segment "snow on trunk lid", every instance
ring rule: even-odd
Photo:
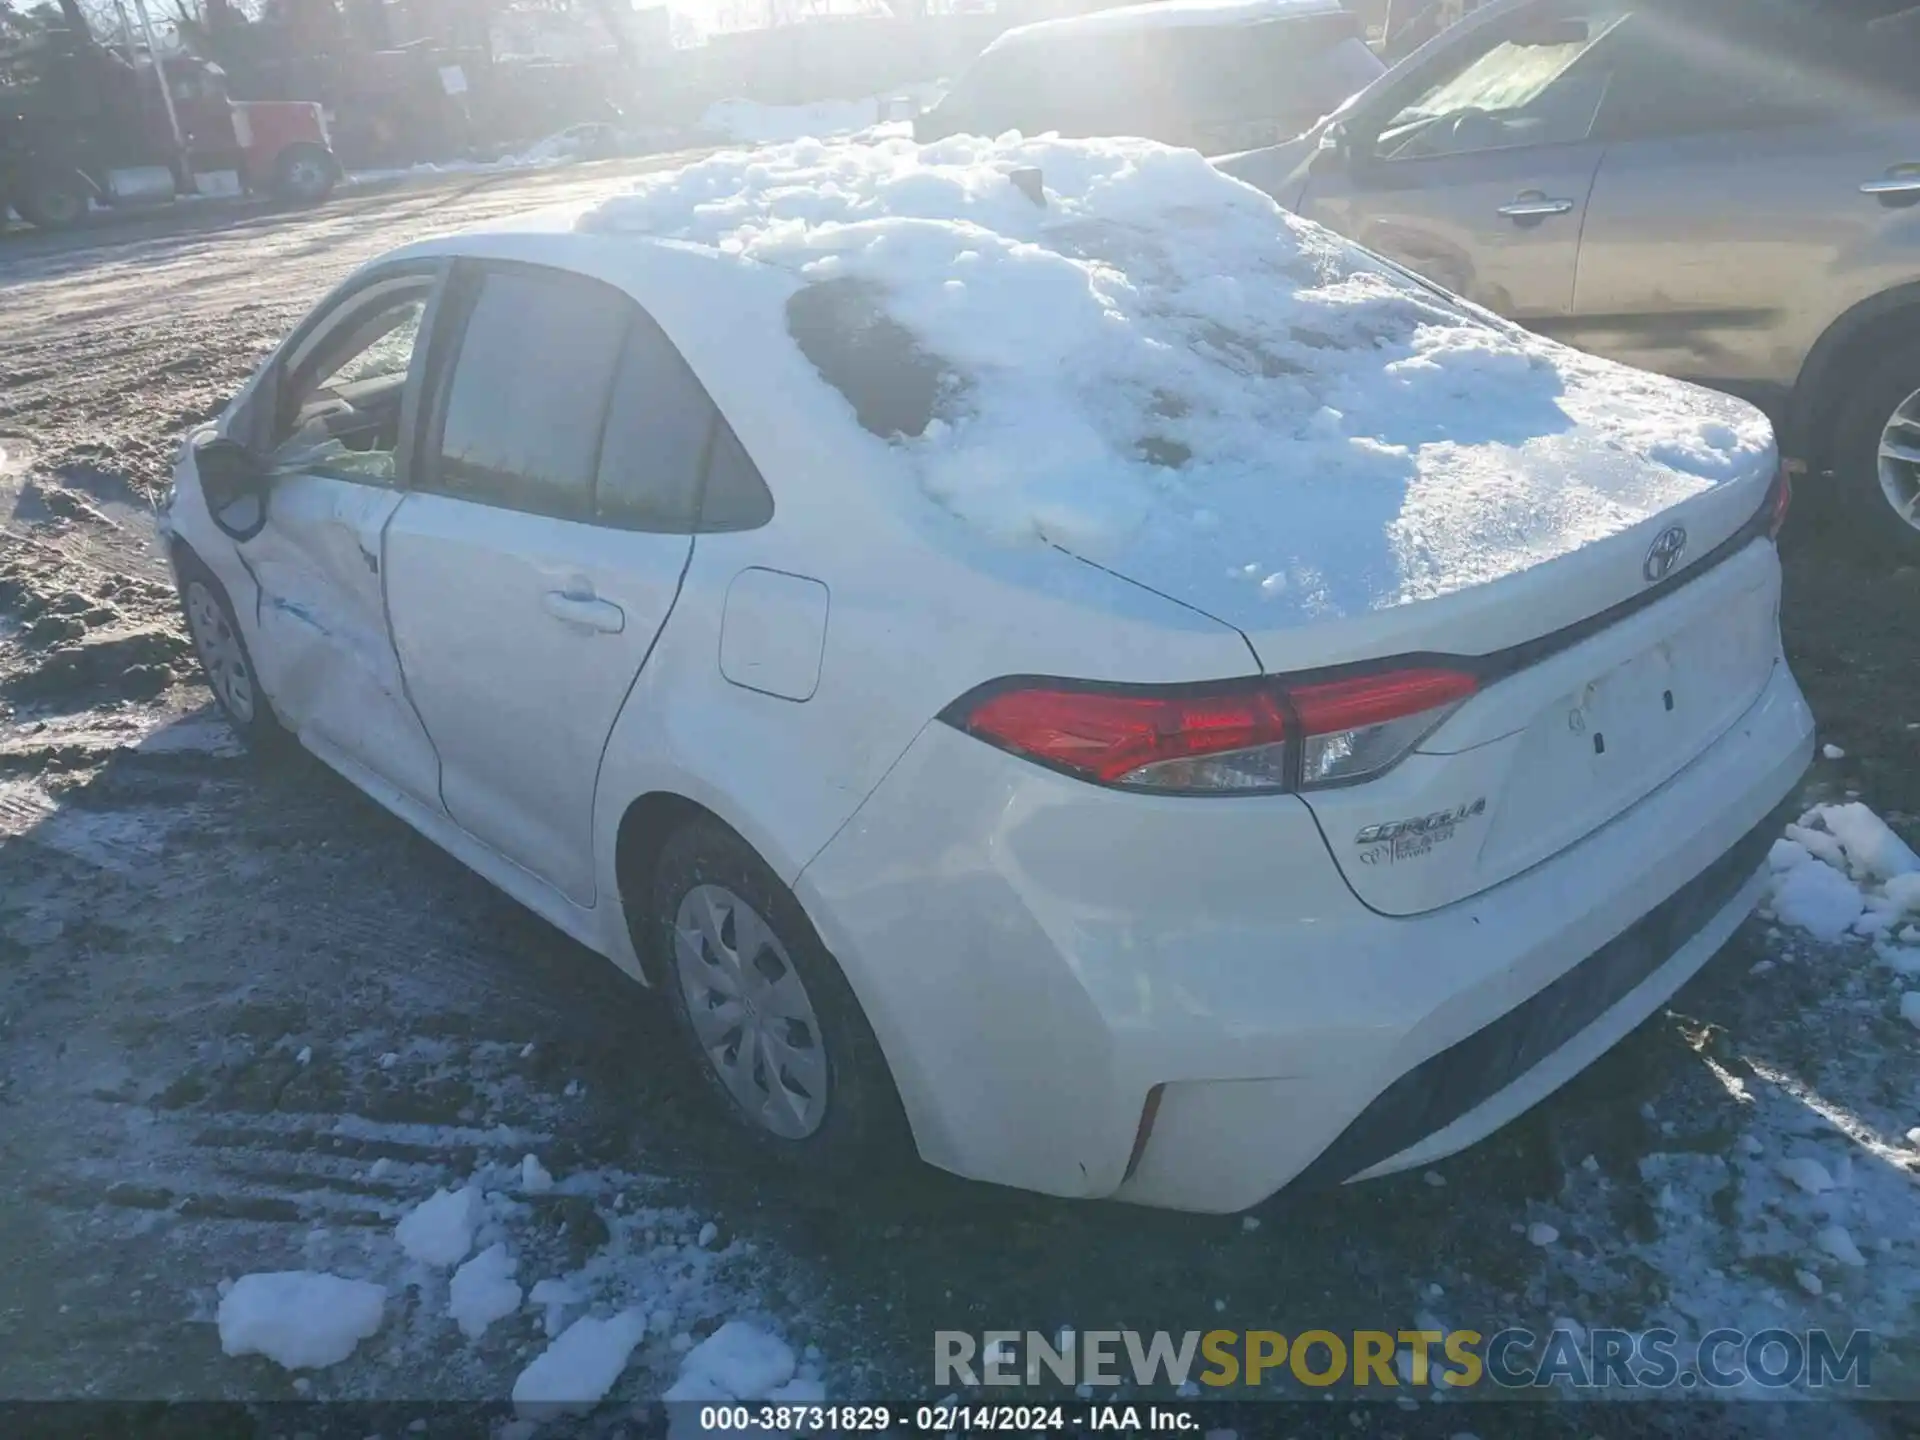
[[[1293,215],[1189,152],[1142,141],[958,137],[927,146],[812,142],[715,156],[680,171],[650,175],[581,218],[583,228],[694,243],[785,270],[796,278],[787,331],[821,374],[819,423],[890,451],[927,500],[1011,545],[1056,544],[1243,629],[1270,670],[1290,668],[1324,625],[1396,615],[1569,558],[1728,485],[1763,484],[1776,462],[1768,423],[1744,403],[1594,359],[1518,330]],[[1543,630],[1566,621],[1560,609],[1533,616]]]

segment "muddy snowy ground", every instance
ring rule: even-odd
[[[300,216],[195,217],[0,243],[0,1042],[0,1397],[504,1397],[554,1329],[580,1315],[642,1309],[648,1330],[614,1395],[659,1395],[692,1344],[732,1317],[777,1331],[835,1398],[926,1396],[935,1328],[1387,1328],[1530,1325],[1874,1329],[1874,1392],[1920,1398],[1920,1032],[1900,1016],[1899,936],[1831,943],[1757,917],[1666,1013],[1518,1126],[1431,1172],[1272,1204],[1250,1221],[1151,1214],[1002,1193],[929,1174],[875,1175],[866,1187],[820,1194],[741,1165],[672,1051],[664,1017],[610,967],[545,927],[313,764],[255,764],[236,751],[194,676],[146,515],[181,431],[212,413],[273,340],[352,264],[428,231],[617,184],[628,162],[348,200]],[[1788,645],[1836,756],[1815,762],[1807,804],[1856,797],[1920,840],[1920,572],[1859,562],[1840,538],[1802,534],[1789,559]],[[388,1287],[385,1323],[347,1361],[299,1380],[264,1359],[227,1357],[213,1322],[223,1283],[255,1270],[323,1269]],[[448,1315],[447,1274],[403,1254],[394,1223],[438,1189],[472,1182],[485,1194],[476,1246],[505,1242],[522,1286],[557,1281],[470,1340]],[[1821,1417],[1823,1427],[1888,1432],[1892,1412],[1867,1403]],[[1781,1407],[1733,1407],[1724,1428],[1782,1428]],[[1393,1406],[1357,1413],[1356,1430],[1394,1431],[1416,1417]],[[1485,1428],[1450,1398],[1441,1433]]]

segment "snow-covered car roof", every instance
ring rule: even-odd
[[[1337,13],[1345,9],[1339,0],[1153,0],[1144,3],[1049,19],[1010,29],[995,39],[982,54],[1039,41],[1139,33],[1159,29],[1235,26],[1267,21]]]
[[[1607,364],[1528,334],[1428,287],[1222,174],[1195,153],[1143,141],[954,137],[934,145],[808,143],[717,155],[680,171],[649,175],[580,219],[594,233],[665,237],[773,266],[805,284],[787,303],[789,331],[831,384],[822,401],[845,416],[849,405],[939,505],[1005,541],[1050,541],[1103,560],[1137,556],[1157,577],[1181,570],[1181,597],[1204,605],[1223,587],[1259,584],[1277,605],[1351,613],[1496,578],[1580,547],[1705,488],[1773,463],[1770,427],[1750,407],[1669,380]],[[1010,177],[1037,169],[1045,203],[1035,203]],[[1230,526],[1233,575],[1214,563]]]
[[[1728,398],[1592,358],[1516,329],[1291,214],[1190,152],[1136,139],[1081,140],[956,137],[931,145],[811,141],[715,155],[681,170],[651,174],[571,220],[579,263],[626,287],[674,338],[751,449],[757,415],[776,492],[781,468],[860,468],[885,477],[892,504],[914,493],[1001,546],[1058,545],[1138,577],[1216,615],[1256,606],[1275,624],[1366,612],[1489,582],[1581,548],[1705,490],[1773,466],[1772,432],[1757,411]]]

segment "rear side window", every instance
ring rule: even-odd
[[[518,270],[485,272],[471,299],[464,331],[445,392],[436,475],[437,488],[486,503],[573,519],[589,519],[601,428],[632,307],[617,291],[578,277]]]
[[[636,315],[626,338],[610,400],[594,502],[594,519],[605,523],[644,530],[685,531],[694,528],[698,515],[700,480],[711,438],[716,411],[703,388],[665,336],[649,318]]]
[[[717,417],[700,517],[699,529],[704,533],[753,529],[768,522],[773,514],[773,500],[760,474],[724,418]]]

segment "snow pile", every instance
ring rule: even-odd
[[[516,1262],[509,1256],[505,1243],[496,1243],[459,1266],[450,1280],[448,1314],[469,1339],[479,1338],[492,1323],[513,1313],[521,1305],[522,1289],[514,1280]]]
[[[1815,805],[1774,844],[1768,857],[1772,874],[1770,907],[1777,919],[1830,943],[1854,934],[1874,940],[1883,959],[1905,973],[1920,971],[1920,872],[1920,857],[1864,803]]]
[[[650,175],[580,217],[583,229],[673,238],[778,267],[845,301],[852,316],[827,325],[850,348],[905,334],[894,355],[862,351],[874,387],[915,368],[935,374],[920,412],[870,429],[888,441],[933,501],[1001,541],[1049,541],[1110,562],[1208,609],[1264,604],[1274,621],[1371,611],[1492,581],[1576,550],[1726,481],[1772,470],[1773,437],[1759,413],[1736,401],[1577,354],[1453,300],[1301,219],[1187,151],[1140,140],[1025,140],[1011,136],[827,145],[814,141],[714,156],[681,170]],[[822,425],[847,424],[846,401],[822,388]],[[1011,173],[1038,169],[1046,203],[1029,200]],[[859,296],[878,309],[878,322],[857,315]]]
[[[502,157],[496,164],[508,168],[528,168],[559,164],[582,159],[601,158],[619,153],[625,139],[617,128],[604,122],[588,122],[569,127],[546,137],[519,153]]]
[[[520,1174],[521,1186],[526,1194],[543,1194],[552,1191],[554,1183],[553,1178],[535,1155],[529,1153],[522,1158]]]
[[[481,1219],[481,1202],[478,1190],[470,1186],[457,1190],[440,1190],[406,1215],[396,1226],[395,1236],[409,1259],[438,1268],[453,1267],[466,1257],[472,1248],[475,1231]]]
[[[747,1321],[729,1320],[686,1354],[675,1383],[662,1397],[668,1401],[708,1401],[770,1399],[790,1401],[822,1398],[813,1382],[797,1378],[797,1360],[792,1350],[779,1338]]]
[[[288,1369],[321,1369],[344,1361],[362,1340],[374,1335],[382,1323],[386,1292],[380,1285],[317,1272],[293,1271],[248,1274],[235,1282],[220,1301],[216,1317],[223,1352],[232,1357],[257,1353]]]
[[[647,1317],[643,1311],[629,1310],[607,1319],[584,1317],[576,1321],[517,1377],[510,1396],[522,1414],[531,1409],[586,1411],[603,1399],[624,1369],[631,1354],[647,1332]]]

